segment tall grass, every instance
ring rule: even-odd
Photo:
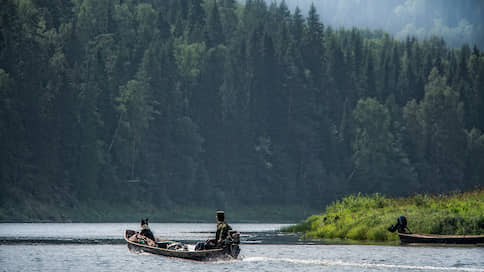
[[[409,229],[415,233],[446,234],[484,234],[484,188],[470,192],[464,193],[456,193],[445,195],[430,195],[424,194],[403,198],[390,198],[377,194],[369,196],[360,194],[348,196],[328,206],[324,213],[310,217],[300,224],[288,227],[282,230],[289,232],[302,232],[305,238],[318,239],[345,239],[365,241],[393,241],[398,240],[398,234],[387,231],[388,226],[396,223],[396,218],[402,215],[407,218]]]

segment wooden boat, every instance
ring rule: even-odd
[[[484,245],[484,235],[444,235],[422,234],[418,234],[398,233],[400,240],[402,244],[463,244],[474,245],[479,244]]]
[[[174,241],[160,240],[156,241],[156,246],[150,246],[146,244],[130,241],[129,238],[138,232],[131,230],[125,230],[124,238],[126,241],[129,249],[138,252],[146,252],[159,255],[200,261],[208,261],[224,259],[236,259],[240,251],[239,243],[236,241],[223,248],[200,250],[194,250],[194,245],[186,246]],[[179,249],[169,249],[171,245],[176,245],[174,244],[181,245]]]

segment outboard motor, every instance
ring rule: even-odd
[[[236,231],[230,231],[229,234],[224,242],[224,246],[223,247],[228,254],[234,258],[237,258],[240,252],[240,245],[239,247],[240,241],[240,233]]]
[[[230,236],[232,240],[232,243],[236,244],[240,244],[240,233],[236,231],[230,231]]]
[[[398,233],[406,233],[406,230],[409,230],[407,226],[407,221],[405,217],[406,216],[401,216],[397,218],[397,222],[396,225],[391,225],[388,229],[388,231],[393,232],[398,231]]]

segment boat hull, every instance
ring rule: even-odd
[[[128,247],[131,251],[140,252],[146,252],[162,256],[179,258],[192,260],[199,261],[208,261],[224,259],[236,259],[240,251],[239,245],[232,245],[228,247],[224,248],[207,250],[200,250],[194,251],[174,250],[163,248],[150,246],[145,244],[142,244],[131,241],[129,241],[129,237],[130,237],[137,232],[130,230],[126,230],[124,237],[127,243]]]
[[[400,240],[402,244],[460,244],[471,245],[484,244],[484,235],[442,235],[420,234],[415,234],[399,233]]]

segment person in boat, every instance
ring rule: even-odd
[[[154,241],[155,241],[155,238],[153,233],[150,229],[148,223],[148,218],[144,219],[141,219],[141,229],[140,234]]]
[[[225,222],[225,220],[224,211],[216,211],[217,228],[216,235],[215,239],[211,239],[207,240],[204,244],[200,243],[197,244],[196,249],[196,250],[207,249],[211,249],[220,248],[224,247],[225,243],[226,240],[229,234],[230,230],[232,230],[231,226]]]
[[[130,237],[129,240],[135,242],[149,245],[150,246],[156,246],[155,238],[152,231],[150,229],[148,225],[148,218],[144,219],[141,219],[141,230]]]
[[[217,225],[216,238],[216,242],[219,247],[223,246],[223,241],[228,237],[230,229],[231,230],[232,230],[231,226],[225,222],[224,213],[224,211],[217,211],[216,214]]]

